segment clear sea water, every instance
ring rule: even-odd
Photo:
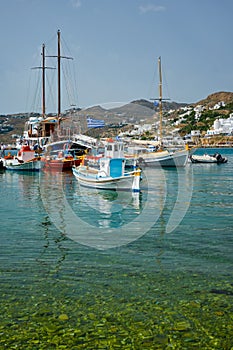
[[[0,172],[1,216],[0,275],[1,279],[0,330],[0,349],[70,349],[218,349],[233,350],[233,149],[217,149],[221,154],[229,159],[227,164],[190,164],[184,169],[162,169],[146,170],[143,175],[141,192],[138,196],[123,192],[109,192],[80,188],[72,173],[54,173],[44,172],[32,174],[8,172]],[[198,150],[198,153],[213,153],[217,150]]]

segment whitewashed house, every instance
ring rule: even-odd
[[[191,130],[191,137],[200,137],[201,133],[200,134],[200,130]]]
[[[216,110],[222,107],[225,107],[225,102],[223,101],[221,101],[217,103],[211,108],[210,106],[209,110]]]
[[[215,120],[213,125],[211,129],[207,131],[206,136],[210,136],[223,134],[230,135],[228,134],[233,134],[233,113],[231,113],[229,118],[223,119],[224,118],[219,118]]]

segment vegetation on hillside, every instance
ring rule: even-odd
[[[184,115],[184,111],[179,109],[175,111],[169,117],[172,126],[178,121],[181,116],[183,120],[181,124],[178,125],[180,135],[183,136],[187,134],[190,134],[191,130],[200,130],[201,133],[206,133],[210,129],[211,129],[213,125],[215,120],[220,118],[223,119],[229,118],[230,114],[233,113],[233,101],[228,102],[225,106],[222,106],[218,109],[211,109],[214,105],[214,101],[220,102],[220,96],[217,100],[218,93],[210,95],[214,97],[212,103],[210,103],[210,99],[208,95],[207,99],[202,101],[204,109],[201,114],[197,119],[194,109],[188,114]],[[233,98],[233,94],[229,93],[232,98]],[[229,101],[229,98],[226,99]]]
[[[214,122],[217,118],[228,118],[231,113],[233,113],[233,93],[229,92],[219,92],[210,95],[205,99],[191,105],[183,103],[169,102],[163,102],[164,119],[166,122],[166,128],[170,129],[175,128],[179,128],[180,137],[190,133],[193,130],[200,130],[201,133],[204,133],[213,126]],[[157,114],[157,121],[158,119],[158,106],[155,106],[153,102],[142,99],[140,100],[134,101],[127,105],[107,111],[108,117],[105,118],[106,124],[106,128],[92,129],[87,130],[87,134],[94,137],[108,137],[115,136],[122,132],[132,129],[133,125],[141,122],[142,119],[144,123],[155,123],[156,119],[155,118]],[[0,130],[2,125],[13,125],[13,130],[6,133],[3,131],[0,135],[0,142],[7,143],[13,143],[12,134],[22,135],[24,128],[25,121],[29,118],[29,114],[19,114],[17,115],[0,115]],[[106,111],[98,106],[91,107],[87,111],[92,118],[97,119],[104,118],[101,113],[102,112]],[[201,104],[204,108],[204,109],[197,118],[194,108]],[[218,109],[213,109],[214,105],[223,100],[226,104]],[[190,112],[185,114],[183,107],[190,107]],[[153,110],[153,113],[148,113],[143,116],[145,109],[149,110]],[[154,136],[146,134],[143,136],[147,139]],[[182,116],[182,121],[177,126],[176,124]],[[115,117],[114,128],[111,124]],[[169,110],[173,110],[172,114]],[[81,113],[86,111],[82,110]]]

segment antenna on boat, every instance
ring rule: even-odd
[[[163,131],[162,124],[163,118],[162,101],[171,100],[168,98],[164,99],[162,96],[162,76],[161,59],[161,55],[158,59],[158,63],[159,77],[159,98],[155,98],[149,99],[155,101],[159,101],[159,108],[160,124],[159,131],[160,139],[160,143],[162,146]]]

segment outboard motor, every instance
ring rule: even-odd
[[[215,154],[215,157],[219,163],[220,162],[222,161],[222,156],[218,153]]]
[[[4,164],[2,160],[0,160],[0,170],[1,170],[5,169]]]

